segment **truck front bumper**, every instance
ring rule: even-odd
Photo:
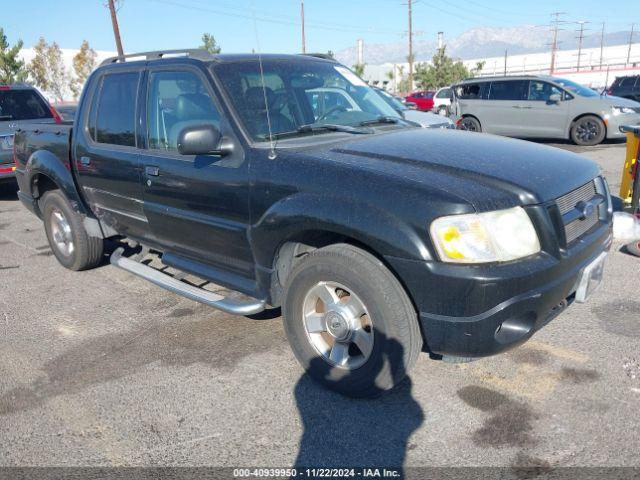
[[[572,303],[582,271],[604,251],[609,251],[612,240],[610,226],[603,226],[586,235],[558,258],[543,252],[532,258],[501,265],[476,266],[447,264],[440,262],[425,262],[387,257],[387,261],[403,280],[418,310],[422,330],[428,351],[436,354],[469,357],[480,357],[496,354],[523,343]]]

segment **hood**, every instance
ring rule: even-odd
[[[428,186],[453,193],[467,200],[479,210],[487,210],[499,204],[504,207],[516,205],[530,205],[553,200],[585,184],[599,174],[599,167],[593,162],[581,156],[553,147],[481,133],[434,129],[411,129],[384,134],[368,136],[331,148],[332,153],[360,157],[357,164],[362,168],[374,169],[386,174],[404,178],[408,181],[414,179]]]
[[[621,97],[613,96],[602,96],[598,98],[594,98],[594,100],[602,101],[606,104],[613,106],[618,106],[636,108],[640,108],[640,103],[633,100]]]
[[[438,114],[416,110],[406,109],[403,113],[405,119],[420,124],[424,128],[429,128],[435,126],[449,125],[453,125],[453,121],[447,117]]]

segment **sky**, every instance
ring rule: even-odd
[[[212,33],[225,52],[271,52],[294,53],[301,51],[300,16],[300,0],[121,0],[118,14],[124,49],[128,52],[197,47],[204,32]],[[607,31],[629,30],[631,21],[637,23],[636,29],[640,30],[640,11],[637,7],[637,0],[620,0],[604,4],[600,1],[580,0],[538,0],[534,2],[507,0],[414,0],[413,21],[416,40],[435,40],[438,31],[443,31],[446,38],[452,38],[474,27],[533,25],[549,24],[551,12],[559,11],[567,12],[562,18],[568,21],[588,21],[591,35],[599,31],[601,22],[607,22]],[[78,48],[85,38],[95,50],[116,50],[106,0],[0,0],[0,24],[12,45],[20,37],[27,47],[33,46],[41,35],[49,42],[55,41],[63,48]],[[305,0],[306,40],[308,52],[338,51],[355,45],[358,38],[362,38],[366,44],[407,42],[407,0]]]

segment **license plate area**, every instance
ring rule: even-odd
[[[578,282],[576,292],[575,301],[579,303],[584,303],[593,292],[597,289],[601,282],[603,275],[605,260],[608,253],[604,252],[583,269]]]

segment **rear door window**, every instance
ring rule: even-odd
[[[491,82],[491,85],[489,95],[489,100],[509,100],[513,101],[524,100],[527,98],[528,80],[510,80],[508,81],[497,81]]]
[[[110,73],[103,77],[97,100],[94,105],[95,110],[90,117],[89,127],[93,140],[99,143],[135,147],[136,143],[135,126],[135,115],[139,76],[139,72]]]
[[[46,119],[53,118],[50,108],[44,100],[33,90],[20,90],[0,90],[0,121],[11,120],[19,120]]]

